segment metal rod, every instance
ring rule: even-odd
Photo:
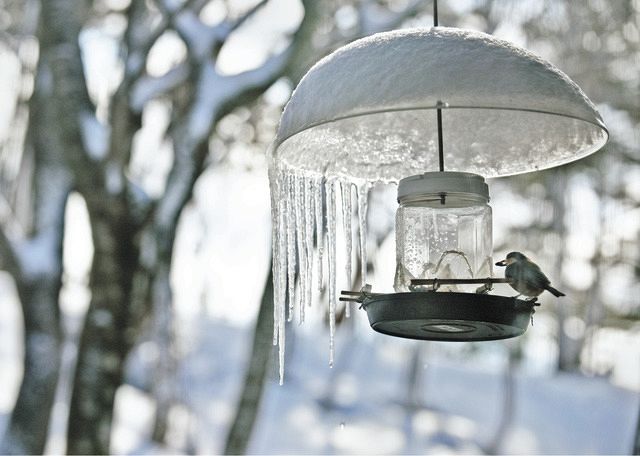
[[[509,283],[512,281],[510,279],[502,278],[485,278],[463,279],[439,279],[412,279],[410,284],[414,286],[425,285],[432,285],[436,283],[441,285],[452,284],[481,284],[492,283],[490,284],[499,283]]]
[[[383,293],[373,293],[369,292],[357,291],[342,290],[339,299],[340,301],[361,302],[366,298],[380,295]]]
[[[438,15],[437,0],[433,0],[433,11],[434,23],[434,27],[438,26]]]
[[[439,108],[437,108],[437,127],[438,139],[439,161],[439,171],[442,172],[444,171],[444,161],[443,142],[442,119],[442,110]],[[437,103],[440,104],[440,102]]]
[[[442,172],[444,171],[444,161],[443,144],[442,121],[442,113],[440,108],[438,106],[437,111],[437,119],[438,139],[439,161],[439,171]],[[437,0],[433,0],[433,19],[434,27],[437,27],[439,23],[438,18],[438,9]],[[444,198],[441,198],[441,203],[444,204]],[[439,100],[438,105],[442,104]]]

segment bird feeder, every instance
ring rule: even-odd
[[[484,33],[453,28],[437,27],[380,33],[348,44],[319,61],[301,80],[283,112],[276,138],[269,152],[273,210],[277,337],[282,337],[286,310],[309,302],[312,268],[319,258],[328,258],[330,320],[336,305],[336,212],[342,210],[348,250],[351,246],[351,220],[359,225],[360,258],[367,258],[364,239],[367,190],[375,183],[398,183],[396,293],[376,294],[368,288],[343,294],[342,299],[358,301],[366,311],[373,329],[390,335],[431,340],[492,340],[523,334],[533,311],[533,303],[486,293],[498,279],[492,277],[491,209],[485,179],[541,170],[577,160],[600,149],[609,137],[601,116],[582,90],[555,66],[524,49]],[[352,208],[352,189],[356,189],[357,208]]]

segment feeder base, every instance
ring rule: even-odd
[[[484,341],[504,339],[522,335],[526,330],[534,310],[534,303],[510,297],[470,293],[444,292],[411,292],[407,293],[377,294],[366,297],[362,304],[367,313],[372,328],[378,332],[392,336],[415,339],[439,341]]]

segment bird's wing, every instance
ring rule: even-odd
[[[550,281],[547,277],[535,263],[527,261],[524,267],[525,273],[524,280],[527,282],[537,286],[546,285],[550,284]]]
[[[528,285],[534,287],[543,287],[549,284],[550,280],[546,276],[535,263],[530,262],[518,262],[508,265],[505,271],[505,277],[514,281],[520,282],[524,282]]]

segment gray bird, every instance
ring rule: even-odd
[[[506,259],[496,263],[496,266],[506,266],[505,273],[505,278],[510,279],[509,285],[518,292],[518,296],[523,295],[530,297],[536,297],[546,290],[557,297],[565,296],[565,294],[550,286],[550,281],[537,265],[531,261],[523,254],[519,252],[512,252],[507,255]]]

